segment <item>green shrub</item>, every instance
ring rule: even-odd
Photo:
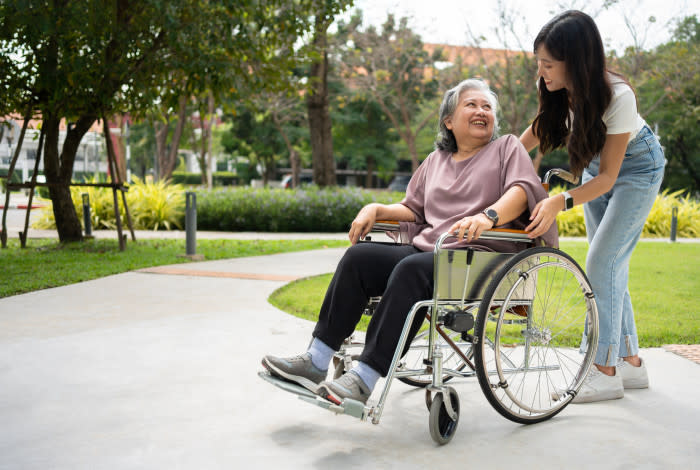
[[[238,177],[236,173],[223,171],[218,171],[213,174],[213,186],[233,186],[238,184]]]
[[[0,169],[0,189],[2,193],[6,192],[7,179],[8,169]],[[21,171],[14,171],[10,183],[22,183]]]
[[[134,228],[140,230],[152,230],[182,228],[184,219],[184,187],[161,181],[153,183],[145,183],[134,176],[134,184],[129,185],[126,197]],[[87,192],[90,204],[91,224],[94,229],[114,229],[116,225],[113,194],[111,188],[91,187],[71,187],[71,196],[81,224],[83,224],[83,211],[82,194]],[[51,229],[56,227],[52,208],[49,204],[40,210],[40,218],[34,222],[33,227],[40,229]],[[123,226],[126,227],[126,217],[121,197],[118,193],[120,216]]]
[[[665,190],[657,196],[644,227],[642,237],[649,238],[655,238],[670,237],[672,213],[673,206],[678,208],[677,238],[695,238],[700,236],[700,202],[692,199],[687,195],[683,195],[684,191],[669,192]],[[582,205],[577,205],[571,210],[558,213],[557,222],[560,236],[585,236],[586,232]],[[551,188],[550,194],[558,194],[565,190],[561,187]]]
[[[181,171],[174,171],[171,178],[172,183],[186,185],[202,185],[201,173],[193,173]],[[232,186],[238,184],[239,179],[238,175],[232,172],[216,171],[212,176],[214,186]]]
[[[237,231],[267,231],[276,232],[299,231],[338,232],[346,231],[360,208],[370,202],[395,203],[403,197],[402,193],[377,192],[353,188],[332,188],[322,189],[313,186],[298,190],[238,188],[198,192],[197,211],[198,228],[204,230]],[[700,203],[685,196],[681,196],[681,192],[669,193],[665,191],[658,196],[644,228],[643,237],[670,237],[671,207],[678,206],[678,237],[700,237]],[[581,237],[586,235],[582,204],[558,215],[557,222],[560,236]],[[557,194],[563,191],[563,187],[554,187],[550,194]]]
[[[677,216],[677,236],[685,238],[695,238],[700,237],[700,202],[696,200],[691,199],[689,195],[683,195],[684,191],[678,191],[670,193],[665,189],[661,194],[657,195],[656,200],[644,226],[643,236],[648,237],[669,237],[671,230],[672,209],[676,207],[678,211]]]
[[[197,191],[197,227],[203,230],[230,231],[303,232],[339,232],[346,231],[359,210],[365,205],[371,202],[393,203],[398,201],[403,197],[402,193],[381,192],[364,190],[357,188],[330,188],[320,189],[314,186],[293,190],[243,187]]]
[[[282,232],[345,232],[361,207],[371,202],[394,203],[403,199],[403,193],[337,187],[320,189],[314,185],[300,189],[290,190],[274,188],[228,187],[197,191],[197,225],[199,230]],[[184,228],[184,188],[180,185],[161,182],[147,184],[137,179],[135,184],[130,185],[127,198],[135,229],[147,229],[151,230]],[[679,191],[671,193],[665,191],[658,195],[643,231],[643,237],[670,237],[672,207],[678,207],[677,237],[700,237],[700,203]],[[108,188],[73,187],[70,193],[82,224],[82,193],[89,193],[93,228],[113,229],[115,225],[112,190]],[[559,214],[557,221],[560,236],[582,237],[586,235],[583,208],[580,204],[571,210]],[[50,206],[41,210],[40,219],[33,224],[34,228],[56,228]],[[550,194],[559,194],[564,188],[554,187]],[[120,199],[120,210],[123,221],[124,211]]]
[[[201,174],[182,171],[174,171],[172,174],[171,180],[173,184],[190,185],[201,185],[202,183]]]
[[[127,195],[127,200],[135,229],[142,229],[157,230],[161,229],[170,230],[177,228],[182,229],[184,225],[184,209],[185,201],[184,188],[180,185],[174,184],[164,181],[145,183],[134,177],[135,184],[130,185]]]

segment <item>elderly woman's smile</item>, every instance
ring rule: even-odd
[[[491,97],[478,89],[468,89],[463,91],[459,97],[457,106],[452,115],[445,119],[445,125],[454,135],[458,149],[453,158],[459,159],[468,158],[476,153],[481,148],[489,143],[493,137],[495,124],[495,116],[494,103]]]

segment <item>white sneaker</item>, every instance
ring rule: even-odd
[[[624,389],[639,389],[648,388],[649,384],[647,370],[645,366],[645,362],[640,357],[641,364],[638,368],[621,359],[616,366],[617,373],[622,377],[623,385]]]
[[[624,389],[621,376],[618,372],[613,376],[609,376],[599,371],[594,365],[588,375],[584,380],[582,387],[572,401],[572,403],[585,403],[609,400],[622,398],[624,395]]]

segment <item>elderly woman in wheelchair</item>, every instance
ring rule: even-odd
[[[567,352],[564,367],[543,366],[544,356],[560,354],[529,349],[531,345],[549,343],[556,330],[535,327],[528,313],[537,300],[520,294],[533,289],[533,279],[522,281],[544,255],[551,266],[575,273],[576,290],[589,296],[583,300],[584,310],[578,341],[591,335],[591,311],[595,310],[585,276],[572,259],[555,249],[511,262],[512,254],[505,257],[499,253],[515,253],[527,248],[528,234],[494,236],[491,228],[525,228],[529,210],[547,195],[522,144],[512,134],[497,138],[497,97],[482,80],[467,79],[445,93],[441,106],[436,150],[429,155],[413,175],[401,204],[369,204],[360,210],[350,228],[349,237],[352,244],[339,263],[326,294],[308,351],[298,356],[284,358],[267,355],[261,360],[270,375],[302,386],[336,408],[345,404],[365,405],[380,377],[419,377],[434,373],[425,400],[431,410],[431,436],[441,444],[452,438],[458,414],[458,400],[453,389],[441,383],[455,376],[477,374],[489,401],[506,417],[528,423],[555,414],[575,393],[579,379],[549,380],[551,403],[525,403],[526,412],[514,411],[500,397],[508,373],[530,371],[535,362],[540,376],[572,373],[577,377],[590,366],[587,353],[584,361]],[[349,361],[350,368],[333,380],[327,380],[329,365],[354,331],[370,299],[379,298],[367,330],[362,352]],[[377,243],[361,241],[380,220],[397,220],[410,243]],[[430,319],[430,330],[423,330],[421,338],[428,334],[427,345],[420,345],[421,370],[405,371],[399,360],[412,347],[426,317]],[[459,365],[442,368],[441,346],[450,345]],[[373,415],[376,424],[389,388],[386,384],[378,409],[366,407],[357,416]],[[556,225],[538,241],[551,247],[557,244]],[[523,354],[501,340],[507,330],[519,337],[506,340],[528,348]],[[521,382],[522,390],[507,391],[516,395],[513,401],[531,401],[530,396],[520,399],[530,386]],[[483,265],[487,274],[470,273],[470,265]],[[562,285],[561,273],[551,273],[550,284]],[[447,294],[439,294],[438,283],[448,282]],[[445,332],[446,327],[458,332],[460,340]],[[460,260],[457,271],[451,266],[456,258]],[[471,334],[477,310],[476,334]],[[493,274],[507,269],[498,280]],[[441,403],[433,403],[433,391]]]

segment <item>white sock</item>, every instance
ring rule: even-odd
[[[327,370],[330,362],[335,351],[318,338],[314,338],[307,352],[310,353],[313,365],[323,371]]]
[[[352,371],[356,373],[367,386],[371,392],[374,388],[378,380],[381,376],[381,374],[365,363],[360,361],[356,367],[353,367]]]

